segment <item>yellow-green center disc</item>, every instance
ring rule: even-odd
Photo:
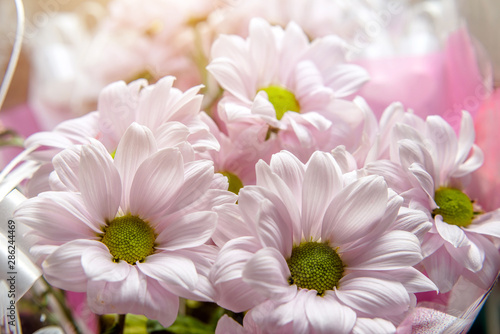
[[[275,109],[277,119],[280,120],[284,115],[287,111],[300,112],[300,106],[295,97],[294,94],[285,88],[278,86],[270,86],[259,90],[266,92],[268,96],[268,99],[274,107]]]
[[[153,228],[146,222],[136,216],[128,215],[113,219],[104,229],[104,234],[102,237],[101,242],[105,244],[113,257],[113,261],[117,262],[121,260],[125,261],[133,265],[138,261],[142,262],[148,256],[154,253],[155,238],[156,238]]]
[[[458,189],[442,187],[435,192],[434,199],[438,207],[432,211],[433,216],[440,215],[443,217],[443,221],[447,223],[463,227],[470,225],[474,217],[474,211],[472,203],[468,196]]]
[[[316,290],[318,295],[322,295],[328,290],[332,290],[336,286],[343,275],[344,270],[344,266],[337,252],[326,243],[310,242],[305,242],[293,248],[291,256],[287,261],[291,274],[289,281],[290,285],[294,284],[303,289]]]

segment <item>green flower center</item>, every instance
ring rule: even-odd
[[[458,189],[442,187],[435,192],[434,199],[439,208],[434,209],[432,213],[433,217],[436,215],[440,215],[443,217],[443,221],[447,223],[463,227],[470,225],[474,217],[474,212],[473,205],[468,196]]]
[[[274,107],[275,109],[277,119],[280,120],[284,115],[286,111],[300,112],[300,107],[293,93],[285,88],[278,86],[270,86],[259,90],[267,93],[268,99]]]
[[[293,248],[291,256],[287,261],[291,274],[288,280],[290,285],[294,284],[303,289],[316,290],[319,295],[324,295],[325,291],[332,290],[336,286],[343,275],[344,267],[343,263],[336,251],[326,243],[310,242],[305,242]]]
[[[146,257],[154,253],[155,249],[155,237],[154,229],[146,222],[138,217],[130,214],[113,219],[104,229],[101,242],[105,244],[108,248],[113,257],[113,262],[125,261],[132,265],[138,261],[143,262]]]
[[[228,178],[229,186],[228,190],[236,194],[238,194],[240,189],[243,187],[243,183],[242,182],[237,175],[234,174],[230,172],[222,172],[220,173]]]

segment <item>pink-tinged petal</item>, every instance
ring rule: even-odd
[[[144,160],[157,151],[156,143],[152,132],[148,128],[133,122],[127,129],[121,139],[116,150],[115,157],[115,165],[120,175],[122,182],[122,187],[121,206],[124,208],[129,208],[129,203],[130,191],[133,180],[137,170]]]
[[[186,257],[180,256],[173,252],[161,252],[147,257],[144,262],[140,262],[136,263],[137,268],[146,275],[156,280],[188,290],[194,290],[198,280],[198,275],[195,267],[192,261]]]
[[[87,211],[80,195],[76,193],[56,192],[45,192],[39,196],[28,200],[19,205],[14,214],[14,219],[34,229],[32,233],[40,236],[59,244],[76,239],[89,239],[96,238],[96,233],[101,233],[100,226],[89,215]]]
[[[459,227],[455,225],[449,224],[443,221],[442,216],[438,215],[435,218],[435,225],[436,229],[442,238],[452,245],[456,248],[467,246],[471,243],[469,241],[466,236],[463,230]]]
[[[270,165],[273,172],[280,177],[290,190],[290,191],[295,198],[295,203],[302,203],[302,183],[304,179],[305,169],[304,164],[291,153],[286,151],[282,151],[282,152],[275,154],[272,156]]]
[[[396,333],[396,329],[394,325],[390,321],[378,318],[371,319],[367,318],[357,318],[356,323],[352,331],[352,334],[367,334],[380,333],[391,334]]]
[[[349,185],[339,192],[328,207],[324,216],[321,234],[324,240],[328,240],[335,246],[356,240],[364,236],[369,233],[377,222],[385,213],[388,197],[387,187],[383,178],[378,176],[368,176],[359,179]]]
[[[438,292],[438,288],[431,280],[418,270],[412,267],[405,268],[399,269],[398,270],[371,272],[370,275],[383,279],[390,280],[394,280],[401,283],[409,293],[416,293],[421,292],[434,291]]]
[[[303,170],[301,170],[302,164],[296,158],[292,158],[290,153],[283,151],[272,156],[271,165],[270,167],[263,161],[259,161],[255,167],[257,180],[256,184],[272,191],[278,196],[279,196],[287,208],[293,221],[293,224],[299,224],[298,220],[300,216],[299,205],[302,201],[300,197],[303,177]],[[273,172],[273,167],[281,171],[287,167],[283,167],[288,165],[290,170],[284,180],[280,175]],[[287,181],[291,181],[290,185]],[[299,179],[296,177],[302,177]]]
[[[110,154],[106,152],[102,144],[95,142],[94,145],[83,146],[81,156],[79,172],[79,186],[84,201],[88,210],[95,220],[103,225],[106,220],[112,221],[117,213],[121,198],[122,187],[119,174],[114,165]]]
[[[416,163],[420,165],[426,172],[432,176],[435,184],[440,184],[440,176],[436,174],[434,164],[433,157],[429,151],[420,141],[407,139],[403,139],[398,141],[399,153],[399,157],[402,166],[404,170],[408,169],[412,164]],[[396,126],[396,129],[400,128],[405,130],[405,127],[400,127]],[[411,131],[415,131],[413,128]]]
[[[162,230],[156,239],[157,247],[159,249],[172,251],[178,249],[194,247],[204,244],[211,237],[215,230],[217,222],[217,215],[215,212],[203,211],[201,212],[195,212],[175,217],[175,219],[163,223],[158,228]]]
[[[121,137],[128,127],[135,120],[135,106],[138,101],[140,88],[147,86],[147,80],[141,80],[130,84],[128,87],[124,81],[119,81],[106,86],[99,95],[98,103],[100,131],[107,136],[116,140]],[[118,142],[114,142],[110,145],[116,145]]]
[[[435,192],[435,186],[434,181],[432,177],[421,165],[417,163],[413,163],[408,169],[413,175],[417,180],[419,184],[425,192],[430,198],[434,198]],[[436,209],[437,205],[432,201],[429,202],[431,203],[430,210]]]
[[[175,147],[187,141],[190,134],[189,128],[185,125],[181,123],[177,122],[168,122],[161,125],[156,131],[155,135],[159,148]]]
[[[173,84],[176,79],[172,76],[166,76],[158,81],[154,86],[152,85],[146,87],[141,91],[140,102],[137,112],[137,119],[139,123],[144,125],[151,129],[154,129],[171,117],[173,111],[170,104],[173,97]]]
[[[298,290],[296,296],[290,301],[268,310],[266,314],[260,315],[260,318],[267,320],[262,323],[255,311],[251,314],[258,324],[262,326],[271,325],[270,328],[272,328],[271,332],[276,332],[277,328],[286,326],[291,323],[293,330],[287,331],[295,334],[312,332],[311,327],[306,315],[306,307],[308,299],[315,298],[317,294],[316,290],[311,290],[301,289],[303,290]]]
[[[249,27],[249,39],[248,37],[250,55],[254,69],[257,73],[253,74],[258,77],[258,82],[261,86],[265,87],[271,84],[273,79],[274,73],[278,65],[277,49],[276,44],[276,40],[270,25],[266,20],[260,18],[256,18],[251,20]]]
[[[184,179],[182,187],[180,187],[174,197],[175,198],[168,211],[169,213],[184,209],[205,195],[211,184],[214,178],[214,170],[212,161],[204,160],[199,160],[184,164]],[[202,210],[210,210],[211,208],[201,209]]]
[[[453,286],[457,281],[460,275],[463,271],[463,267],[452,258],[444,246],[439,249],[429,256],[423,259],[422,263],[429,278],[436,284],[439,289],[440,293],[445,293],[451,290]]]
[[[334,294],[327,293],[325,296],[317,296],[311,295],[306,300],[305,311],[311,327],[314,329],[314,333],[323,334],[335,334],[350,333],[356,321],[356,313],[350,308],[340,303]]]
[[[210,279],[214,284],[216,291],[216,296],[215,301],[221,306],[234,312],[242,312],[247,310],[264,301],[264,297],[256,293],[255,289],[243,281],[242,276],[243,269],[248,260],[261,248],[253,237],[242,237],[229,241],[224,245],[219,253],[210,273]]]
[[[263,200],[261,204],[258,220],[257,233],[259,239],[264,247],[272,247],[280,252],[283,256],[287,257],[291,255],[293,243],[293,227],[291,224],[291,220],[289,215],[282,216],[280,213],[284,213],[284,210],[279,210],[270,200]]]
[[[247,333],[245,329],[237,322],[225,314],[219,319],[218,323],[217,321],[217,326],[215,330],[215,334],[245,334]]]
[[[393,228],[398,230],[402,230],[410,232],[414,234],[422,241],[428,231],[432,228],[432,224],[429,220],[428,216],[424,212],[420,210],[416,210],[404,207],[401,207],[395,220],[393,224]]]
[[[463,163],[458,166],[458,168],[451,173],[450,177],[462,177],[473,172],[482,166],[485,158],[483,151],[476,145],[472,145],[472,153],[468,159]]]
[[[325,84],[329,87],[333,89],[336,97],[339,98],[351,95],[360,89],[363,84],[369,81],[370,77],[367,71],[362,67],[357,65],[351,64],[338,64],[333,70],[329,71],[325,77]]]
[[[455,158],[455,164],[460,164],[464,162],[468,156],[472,147],[474,143],[475,137],[474,122],[470,114],[466,111],[462,111],[461,116],[461,122],[459,134],[458,139],[458,151]]]
[[[77,146],[73,146],[65,150],[64,150],[53,158],[52,163],[55,171],[60,182],[65,186],[66,190],[75,192],[79,192],[79,181],[78,177],[79,173],[80,156],[81,152],[81,147]]]
[[[238,99],[249,104],[251,103],[251,100],[257,91],[256,82],[247,82],[241,78],[253,77],[246,74],[250,71],[245,63],[242,67],[240,62],[236,63],[228,58],[222,57],[213,59],[211,63],[207,66],[207,70],[213,75],[221,87]]]
[[[496,238],[500,238],[500,209],[495,210],[495,211],[482,214],[474,219],[472,224],[465,228],[466,232],[471,232],[484,235],[488,235]]]
[[[144,304],[141,308],[130,312],[132,313],[136,312],[144,315],[149,319],[158,320],[164,327],[168,327],[173,324],[177,317],[179,309],[179,298],[165,289],[159,282],[147,276],[146,280],[147,290]]]
[[[139,215],[142,219],[154,218],[167,209],[178,189],[182,186],[184,178],[184,168],[182,156],[177,149],[163,149],[146,159],[138,168],[130,189],[130,212],[135,215]]]
[[[288,280],[290,273],[288,266],[282,254],[273,248],[268,247],[260,250],[247,261],[242,273],[243,281],[251,286],[262,295],[268,298],[282,302],[287,302],[295,296],[297,290],[297,286],[292,286],[288,284]]]
[[[494,283],[497,278],[500,268],[500,255],[497,248],[491,241],[484,237],[480,235],[468,235],[468,236],[472,242],[480,247],[484,253],[484,259],[481,270],[477,271],[478,272],[466,271],[464,272],[464,276],[469,279],[469,280],[483,289],[489,290]]]
[[[315,152],[308,162],[303,182],[302,201],[302,224],[304,233],[304,237],[307,241],[312,236],[318,236],[321,231],[321,227],[320,223],[325,215],[325,211],[335,195],[337,195],[342,186],[342,174],[340,168],[333,158],[331,154],[323,152]]]
[[[125,261],[120,261],[117,263],[113,263],[113,257],[110,253],[108,248],[102,242],[98,242],[86,248],[83,252],[81,262],[87,277],[92,280],[103,280],[112,282],[124,280],[129,274],[131,267],[132,266]]]
[[[87,292],[87,300],[90,308],[93,312],[98,314],[115,313],[124,314],[128,313],[144,315],[150,319],[157,320],[164,326],[170,326],[176,318],[178,313],[179,298],[165,289],[160,283],[146,276],[134,268],[125,280],[118,282],[90,281]]]
[[[406,290],[401,283],[394,281],[384,280],[372,277],[358,277],[354,274],[348,274],[340,280],[338,289],[335,292],[337,296],[343,303],[352,308],[359,311],[370,315],[374,317],[394,315],[400,314],[408,310],[410,303],[410,298]]]
[[[232,203],[228,203],[214,208],[214,210],[218,216],[218,223],[215,231],[212,237],[213,240],[217,246],[221,247],[230,240],[240,237],[253,235],[251,231],[247,225],[243,220],[238,205]]]
[[[175,253],[192,261],[197,271],[198,277],[195,290],[187,290],[177,285],[169,285],[168,289],[175,294],[181,297],[188,299],[200,301],[211,302],[215,301],[215,290],[213,285],[209,279],[209,275],[216,258],[219,250],[216,246],[205,244],[197,247],[175,251]]]
[[[422,259],[420,243],[417,237],[413,233],[402,231],[391,231],[363,247],[361,247],[350,252],[343,253],[343,261],[347,264],[350,269],[363,270],[392,270],[405,268],[419,263]]]
[[[81,258],[83,253],[87,247],[95,245],[98,241],[84,240],[79,239],[69,242],[59,247],[50,255],[46,258],[42,265],[45,277],[50,284],[61,289],[78,292],[82,292],[86,291],[88,278],[86,275],[81,262]]]
[[[44,163],[34,172],[30,179],[26,182],[23,193],[27,198],[35,197],[40,193],[52,190],[65,190],[67,187],[61,184],[56,174],[55,176],[59,185],[63,187],[58,187],[52,188],[53,184],[51,181],[51,175],[54,169],[52,163]]]
[[[430,255],[436,251],[443,246],[446,241],[443,240],[441,236],[437,233],[430,232],[426,234],[425,233],[422,243],[421,248],[422,246],[422,254],[424,258]]]
[[[466,246],[456,248],[448,243],[445,243],[445,246],[448,252],[455,260],[458,263],[465,268],[473,272],[481,270],[484,260],[484,250],[474,243],[468,239],[466,240],[470,243]]]
[[[444,119],[439,116],[432,115],[427,117],[426,122],[426,130],[425,137],[429,139],[432,143],[435,143],[433,152],[430,152],[439,160],[441,173],[447,173],[453,169],[458,149],[458,144],[455,131],[453,129]]]

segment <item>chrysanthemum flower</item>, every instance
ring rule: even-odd
[[[357,178],[353,175],[343,176],[339,166],[329,153],[316,152],[305,165],[287,151],[274,155],[269,166],[261,160],[257,165],[257,186],[245,186],[240,192],[237,205],[228,204],[215,208],[219,215],[219,225],[212,239],[222,247],[210,275],[216,290],[216,303],[228,309],[239,312],[251,309],[252,319],[268,332],[276,332],[284,326],[293,327],[293,332],[348,333],[361,326],[380,323],[385,332],[395,331],[395,326],[387,319],[403,315],[412,305],[413,292],[435,290],[434,284],[412,266],[420,262],[422,258],[419,239],[412,233],[394,228],[402,218],[398,215],[403,200],[388,189],[382,177],[372,176]],[[421,219],[421,215],[405,215],[406,225],[430,227],[430,223]]]
[[[218,107],[218,117],[224,122],[230,137],[235,137],[245,128],[252,126],[265,127],[268,131],[266,139],[279,140],[282,149],[295,150],[298,145],[309,150],[307,157],[301,159],[306,162],[313,150],[324,149],[323,145],[328,144],[328,151],[340,144],[350,147],[355,145],[359,139],[365,116],[356,104],[340,99],[353,93],[368,80],[368,73],[359,66],[345,63],[345,57],[348,47],[344,41],[333,35],[317,39],[310,43],[307,37],[298,25],[292,22],[286,28],[274,27],[262,19],[255,18],[250,22],[249,37],[245,39],[234,35],[222,35],[214,42],[211,54],[213,59],[207,68],[226,92]]]
[[[202,98],[198,93],[201,86],[193,87],[185,92],[173,87],[174,77],[170,76],[162,79],[153,85],[148,85],[146,80],[138,80],[128,84],[122,81],[116,82],[103,89],[99,97],[98,110],[82,117],[63,122],[52,131],[40,132],[29,137],[25,142],[25,147],[29,149],[36,146],[41,147],[31,154],[30,158],[49,165],[43,168],[30,180],[28,195],[33,196],[42,191],[50,190],[46,181],[48,174],[52,171],[51,160],[60,151],[74,144],[87,144],[92,137],[102,142],[110,153],[114,152],[117,148],[118,143],[128,127],[134,122],[147,126],[151,129],[157,141],[159,148],[178,147],[186,160],[193,160],[202,152],[219,148],[218,142],[210,133],[207,126],[200,120],[200,109]]]
[[[434,224],[433,229],[426,236],[422,247],[426,256],[423,262],[428,275],[438,286],[441,292],[448,292],[456,282],[460,275],[464,275],[484,289],[488,289],[500,270],[500,256],[491,238],[500,238],[500,211],[496,211],[485,213],[481,211],[480,203],[476,203],[466,193],[471,174],[482,165],[483,153],[474,143],[474,131],[472,119],[468,112],[463,112],[460,129],[458,137],[452,127],[439,116],[429,116],[421,126],[410,126],[403,124],[397,124],[394,129],[391,159],[398,160],[405,174],[392,179],[406,179],[406,183],[420,192],[424,196],[413,196],[422,204],[421,208],[428,213]],[[378,171],[384,174],[383,168],[379,166]],[[395,172],[386,170],[385,174]]]
[[[133,123],[127,130],[119,144],[114,159],[100,142],[94,140],[91,144],[62,151],[55,159],[55,171],[52,177],[71,191],[45,192],[24,202],[15,212],[15,219],[33,228],[32,233],[38,238],[37,245],[31,250],[44,258],[42,265],[45,278],[54,286],[71,291],[87,292],[89,307],[95,313],[128,313],[143,314],[168,326],[176,319],[178,308],[178,296],[202,300],[212,300],[212,294],[207,275],[216,253],[214,248],[205,244],[210,238],[216,226],[217,214],[210,210],[213,206],[235,201],[235,195],[216,186],[221,184],[210,161],[197,161],[185,163],[179,150],[175,148],[159,149],[152,132],[146,127]]]

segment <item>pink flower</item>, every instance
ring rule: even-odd
[[[457,136],[451,126],[439,116],[429,116],[424,124],[411,126],[404,124],[397,124],[392,135],[391,160],[400,162],[402,169],[390,164],[380,162],[371,164],[369,168],[373,172],[377,170],[383,175],[392,175],[391,180],[404,180],[398,182],[404,198],[421,203],[416,205],[428,215],[434,225],[430,232],[426,235],[422,246],[425,257],[423,264],[428,275],[438,286],[441,292],[448,292],[462,274],[486,290],[496,277],[500,268],[500,257],[492,238],[500,238],[500,210],[483,213],[478,202],[471,201],[466,191],[472,173],[480,167],[483,161],[483,153],[474,143],[474,130],[471,116],[463,111],[459,135]]]
[[[200,300],[212,300],[212,289],[206,277],[216,254],[215,248],[205,244],[211,237],[217,223],[217,214],[210,210],[213,206],[236,201],[234,195],[222,189],[227,186],[213,171],[212,163],[208,161],[185,162],[179,150],[175,148],[159,149],[153,134],[147,127],[133,123],[127,130],[119,144],[114,159],[100,142],[94,140],[88,145],[62,151],[54,160],[55,171],[50,179],[69,191],[45,192],[23,203],[15,212],[15,219],[33,228],[33,233],[39,240],[32,250],[43,258],[42,266],[46,279],[54,286],[75,292],[87,292],[89,306],[94,313],[128,313],[143,314],[168,326],[176,319],[178,308],[178,296]]]
[[[215,208],[219,215],[219,225],[213,237],[214,242],[222,247],[210,275],[216,291],[216,303],[236,313],[251,309],[252,319],[265,332],[276,332],[285,326],[293,328],[293,332],[348,333],[353,329],[377,323],[388,332],[396,330],[390,319],[401,316],[412,307],[413,292],[435,290],[436,286],[412,266],[420,262],[422,258],[419,240],[413,233],[394,228],[398,223],[402,199],[388,189],[382,177],[372,176],[358,178],[351,174],[342,175],[340,167],[329,153],[316,152],[305,165],[287,151],[273,155],[270,166],[261,161],[257,165],[257,186],[245,186],[239,193],[238,205],[228,204]],[[430,228],[430,224],[419,215],[405,215],[407,225]]]
[[[134,122],[147,126],[151,129],[157,141],[159,148],[176,147],[180,149],[185,159],[190,160],[196,159],[202,152],[219,148],[217,141],[210,133],[207,125],[200,120],[200,109],[202,97],[198,92],[201,86],[193,87],[185,92],[173,87],[174,77],[165,77],[153,85],[148,85],[146,80],[138,80],[128,84],[122,81],[116,82],[103,89],[99,97],[98,111],[86,115],[79,118],[66,121],[57,126],[53,131],[35,133],[25,141],[25,148],[40,147],[30,155],[30,159],[36,160],[48,165],[42,168],[30,181],[28,185],[28,195],[33,196],[42,191],[50,190],[47,183],[48,174],[52,171],[51,161],[54,156],[63,149],[75,144],[87,144],[93,138],[102,142],[110,153],[116,150],[118,143],[128,127]]]
[[[214,43],[212,49],[212,60],[207,69],[215,78],[225,91],[225,97],[219,102],[218,116],[223,123],[230,137],[235,137],[246,128],[254,126],[267,130],[266,140],[277,140],[281,149],[292,150],[301,160],[306,161],[315,149],[330,150],[341,144],[354,151],[357,147],[365,119],[363,113],[357,105],[340,99],[357,91],[360,86],[368,80],[366,72],[360,67],[345,63],[345,57],[348,47],[339,37],[332,35],[317,39],[310,43],[301,28],[293,22],[287,25],[286,29],[271,26],[262,19],[253,19],[250,23],[250,32],[247,40],[237,36],[222,35]]]

